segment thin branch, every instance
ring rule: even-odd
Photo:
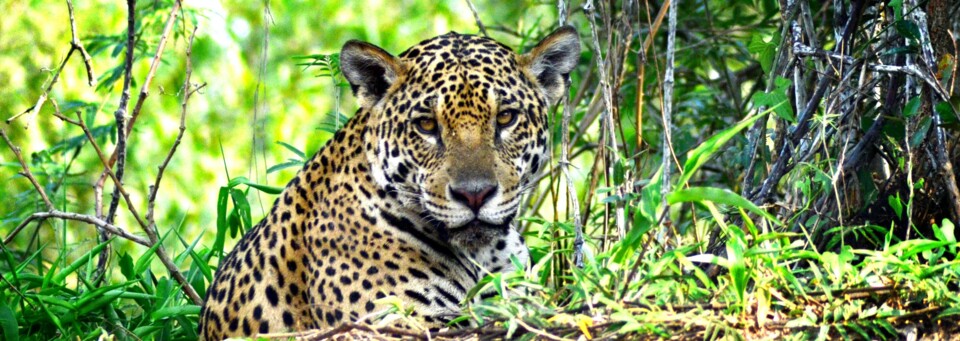
[[[934,166],[940,174],[944,186],[949,198],[951,218],[956,222],[960,217],[960,194],[952,163],[946,152],[944,132],[941,119],[937,112],[931,113],[933,121],[933,129],[928,133],[933,135],[934,161]],[[918,72],[920,76],[929,87],[934,90],[930,95],[931,110],[932,112],[932,104],[938,100],[949,104],[949,93],[942,87],[940,82],[930,75],[936,72],[938,67],[930,37],[926,14],[924,11],[918,9],[911,12],[913,19],[917,24],[920,35],[921,54],[923,63],[927,72]],[[915,6],[917,5],[913,0],[906,3]]]
[[[66,64],[74,52],[72,47],[68,52],[66,57],[64,58],[47,87],[41,94],[36,103],[32,106],[24,111],[9,118],[4,122],[9,124],[20,117],[26,114],[30,114],[24,125],[24,129],[28,129],[34,117],[36,116],[40,109],[46,101],[52,88],[58,80],[60,75]]]
[[[575,266],[579,268],[583,268],[583,246],[584,242],[583,227],[580,217],[580,208],[577,191],[569,172],[571,166],[568,155],[568,147],[570,144],[570,123],[572,115],[572,109],[569,95],[569,91],[563,96],[563,108],[561,124],[561,157],[559,165],[566,180],[566,197],[571,206],[567,213],[568,216],[572,215],[575,233],[573,244],[573,261]],[[561,0],[558,5],[561,13],[560,26],[564,25],[565,17],[567,11],[565,2]]]
[[[147,220],[151,226],[155,226],[154,214],[154,210],[156,198],[164,172],[180,144],[186,128],[185,121],[188,101],[194,92],[205,86],[205,83],[195,89],[191,89],[192,64],[191,59],[192,48],[197,28],[194,27],[187,46],[185,57],[186,62],[184,83],[182,88],[183,98],[181,102],[180,124],[178,128],[178,132],[173,145],[171,146],[167,155],[160,165],[154,183],[150,188],[147,200],[148,209],[147,210]]]
[[[604,148],[612,149],[611,158],[616,159],[620,154],[617,146],[615,126],[613,115],[614,106],[613,101],[613,91],[611,88],[611,81],[608,77],[607,63],[605,62],[599,42],[599,32],[594,17],[596,13],[594,4],[592,0],[588,0],[583,6],[583,11],[587,17],[591,28],[593,45],[597,60],[597,67],[600,79],[599,80],[604,106],[603,114],[602,130],[605,134],[609,134],[610,140],[604,144]],[[626,228],[623,216],[623,203],[616,208],[617,213],[616,220],[619,236],[624,237]],[[618,185],[617,194],[622,197],[624,193],[622,187]]]
[[[70,44],[72,49],[80,51],[85,67],[88,80],[88,86],[94,86],[96,83],[92,64],[91,57],[79,40],[74,16],[74,11],[72,1],[66,0],[68,8],[69,18],[71,29],[71,40]]]
[[[114,174],[114,180],[116,184],[106,217],[107,222],[113,223],[120,198],[119,193],[125,171],[127,136],[125,133],[127,107],[130,96],[130,88],[132,81],[132,68],[135,45],[136,23],[136,0],[127,0],[127,38],[126,49],[124,64],[124,76],[121,95],[119,101],[118,108],[114,113],[114,117],[116,122],[117,136],[117,144],[115,153],[119,154]],[[104,234],[101,239],[101,242],[108,238]],[[105,164],[105,168],[110,168],[113,164]],[[96,185],[102,185],[99,181]]]
[[[122,153],[126,152],[125,144],[126,138],[132,131],[132,129],[140,115],[143,104],[148,96],[151,83],[161,61],[162,56],[164,52],[167,40],[180,12],[181,5],[181,1],[177,0],[174,3],[165,23],[163,31],[159,39],[157,49],[151,62],[149,70],[140,89],[137,101],[131,114],[123,130],[118,127],[118,131],[123,131],[124,133],[122,137],[118,136],[118,143],[117,147],[111,155],[108,164],[112,167],[117,163]],[[94,187],[101,188],[101,189],[108,175],[104,171]],[[133,46],[131,41],[132,37],[128,29],[128,40],[129,46]],[[121,137],[124,142],[124,148],[119,144]],[[125,89],[125,93],[129,99],[128,89]],[[118,167],[118,172],[122,171],[122,167]],[[115,202],[111,202],[112,208]]]
[[[127,203],[128,209],[140,225],[149,238],[151,245],[155,245],[161,242],[154,228],[156,226],[148,225],[146,222],[139,214],[129,195],[110,168],[105,157],[97,145],[90,131],[77,112],[78,121],[88,139],[94,146],[98,156],[103,164],[108,174],[113,180],[116,187]],[[181,286],[185,294],[197,305],[201,305],[203,301],[183,275],[179,269],[173,262],[162,246],[158,246],[155,252],[158,257],[171,275]]]
[[[67,54],[54,74],[52,79],[40,96],[35,104],[26,110],[9,118],[5,122],[8,124],[26,114],[30,115],[24,125],[24,129],[28,129],[33,119],[39,112],[43,105],[49,97],[49,93],[57,82],[65,66],[75,51],[80,51],[84,61],[88,79],[88,83],[91,87],[95,83],[93,73],[94,75],[91,59],[89,55],[78,39],[73,7],[71,1],[67,0],[69,16],[69,20],[71,28],[71,35],[70,48]]]
[[[487,33],[486,29],[480,18],[477,10],[471,0],[465,0],[474,17],[476,23],[479,29],[481,34],[486,37],[490,37]],[[562,26],[562,21],[561,24]]]
[[[759,204],[767,204],[773,189],[777,187],[781,178],[792,168],[795,163],[790,163],[793,159],[794,147],[799,143],[799,139],[806,134],[812,117],[819,107],[819,103],[825,94],[833,78],[829,75],[822,75],[813,94],[809,99],[797,120],[797,125],[779,152],[778,158],[757,193],[752,196],[752,202]],[[834,49],[834,52],[846,53],[850,51],[849,47],[852,42],[852,36],[857,27],[864,8],[864,0],[854,1],[853,7],[842,34]]]
[[[158,67],[161,62],[161,58],[164,52],[166,44],[181,8],[181,0],[175,0],[166,20],[164,28],[158,41],[158,45],[154,57],[151,62],[149,70],[141,86],[137,101],[131,114],[130,121],[127,127],[126,134],[130,134],[135,123],[140,115],[142,107],[146,99],[149,95],[150,86]]]
[[[671,0],[669,6],[668,29],[667,44],[666,67],[663,84],[663,103],[662,118],[663,124],[662,157],[661,200],[664,208],[668,208],[667,196],[671,191],[671,175],[672,171],[671,162],[671,147],[672,143],[671,134],[672,129],[673,91],[674,84],[675,42],[677,18],[676,19],[677,3],[680,0]],[[667,222],[669,225],[669,214],[667,214]]]
[[[43,220],[52,218],[59,219],[77,221],[87,223],[101,229],[108,231],[112,234],[150,248],[153,244],[150,241],[144,238],[130,233],[121,227],[109,223],[97,217],[70,212],[64,212],[56,210],[52,210],[47,212],[36,212],[24,219],[3,241],[5,245],[11,243],[15,236],[24,228],[34,221],[39,220]]]
[[[75,122],[78,123],[89,141],[94,148],[97,155],[104,166],[109,177],[113,180],[115,185],[122,197],[124,197],[129,209],[138,223],[145,228],[147,225],[136,209],[134,204],[127,191],[123,187],[122,183],[118,179],[115,174],[107,163],[107,159],[103,154],[92,133],[82,119],[80,113],[76,113],[77,119]]]
[[[48,210],[54,210],[55,207],[47,195],[43,187],[38,182],[32,174],[28,166],[25,162],[21,154],[20,148],[13,144],[4,130],[0,128],[0,135],[15,155],[19,162],[23,170],[22,174],[29,179],[29,180],[40,195]]]

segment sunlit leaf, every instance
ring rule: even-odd
[[[710,201],[733,206],[744,209],[753,213],[761,216],[777,225],[783,225],[777,218],[756,206],[756,205],[737,194],[726,189],[703,187],[692,187],[686,189],[678,190],[668,195],[667,200],[670,205],[682,202],[689,202]]]

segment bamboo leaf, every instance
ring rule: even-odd
[[[742,130],[759,119],[766,116],[772,109],[772,108],[744,120],[730,128],[724,130],[705,141],[688,153],[687,161],[685,162],[683,174],[678,183],[678,187],[684,186],[700,167],[710,160],[719,149]]]
[[[668,204],[674,204],[682,202],[692,202],[709,201],[729,205],[747,210],[753,213],[761,216],[777,225],[783,225],[776,217],[761,209],[751,202],[740,195],[726,189],[722,189],[705,187],[691,187],[691,188],[679,190],[668,194],[667,198]]]

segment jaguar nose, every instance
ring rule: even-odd
[[[454,200],[463,204],[470,208],[476,214],[480,209],[496,192],[498,186],[494,184],[484,183],[469,183],[462,186],[450,186],[449,189]]]

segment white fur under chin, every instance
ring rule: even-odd
[[[485,229],[477,238],[491,238],[482,242],[476,239],[471,242],[466,240],[454,242],[454,239],[470,237],[470,231],[460,237],[451,236],[451,243],[458,251],[472,262],[479,266],[481,276],[491,272],[499,272],[504,273],[516,270],[510,256],[515,256],[520,262],[521,266],[525,267],[529,259],[529,252],[519,232],[512,226],[506,227],[506,231],[482,226],[478,228]],[[506,246],[502,249],[497,249],[497,245],[502,239]]]

